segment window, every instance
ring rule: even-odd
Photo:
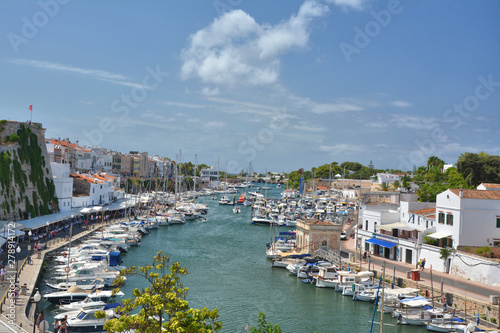
[[[447,219],[446,224],[449,225],[453,225],[453,215],[450,213],[447,214]]]
[[[365,225],[365,230],[368,230],[368,220],[366,220]]]
[[[496,219],[496,227],[499,228],[500,228],[500,216],[497,216]]]
[[[445,218],[445,214],[443,212],[439,212],[438,219],[438,223],[443,224],[444,224],[445,220],[444,222]]]

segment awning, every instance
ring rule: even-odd
[[[376,238],[372,238],[365,241],[368,243],[371,243],[388,248],[391,248],[397,245],[398,244],[382,240]]]
[[[451,233],[443,232],[437,232],[427,235],[429,237],[439,239],[449,237],[451,236]]]

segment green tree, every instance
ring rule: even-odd
[[[282,333],[282,331],[278,324],[272,325],[273,324],[267,322],[265,318],[265,314],[261,311],[259,314],[259,318],[258,321],[259,323],[257,328],[251,327],[250,328],[250,332],[253,333]]]
[[[435,167],[441,170],[442,170],[445,163],[444,161],[435,156],[431,156],[428,158],[427,165],[427,169],[429,170],[433,167]]]
[[[462,174],[468,186],[475,187],[483,182],[488,183],[500,183],[500,156],[492,155],[482,152],[478,154],[472,153],[465,153],[459,156],[457,163],[457,171]]]
[[[118,308],[121,316],[107,321],[103,328],[109,332],[122,332],[134,329],[139,332],[160,332],[164,330],[168,332],[198,332],[209,333],[219,331],[222,327],[222,323],[217,321],[218,317],[218,309],[210,310],[204,308],[200,310],[190,308],[185,298],[188,288],[184,288],[180,281],[180,276],[187,274],[187,270],[177,262],[169,266],[169,257],[160,251],[154,256],[152,265],[137,268],[134,266],[122,271],[115,284],[120,285],[123,281],[124,276],[136,275],[143,278],[148,282],[148,286],[142,289],[135,288],[132,293],[134,298],[124,300],[122,307]],[[105,318],[105,312],[96,313],[97,318]],[[130,314],[137,309],[141,309],[135,314]]]

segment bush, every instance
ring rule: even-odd
[[[479,255],[488,255],[491,251],[491,250],[488,246],[485,246],[475,249],[475,253]]]
[[[20,138],[17,134],[12,134],[9,139],[9,142],[19,142]]]

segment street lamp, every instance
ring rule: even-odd
[[[32,232],[31,229],[28,233],[30,244],[31,242]]]
[[[33,300],[35,303],[34,323],[33,326],[33,333],[37,332],[36,331],[36,328],[37,312],[38,303],[41,299],[41,295],[37,288],[37,291],[33,298]]]
[[[49,232],[49,226],[50,224],[48,220],[46,223],[47,240],[48,242]]]
[[[21,251],[21,250],[20,246],[17,246],[16,251],[16,268],[15,283],[17,283],[18,275],[18,256]]]

